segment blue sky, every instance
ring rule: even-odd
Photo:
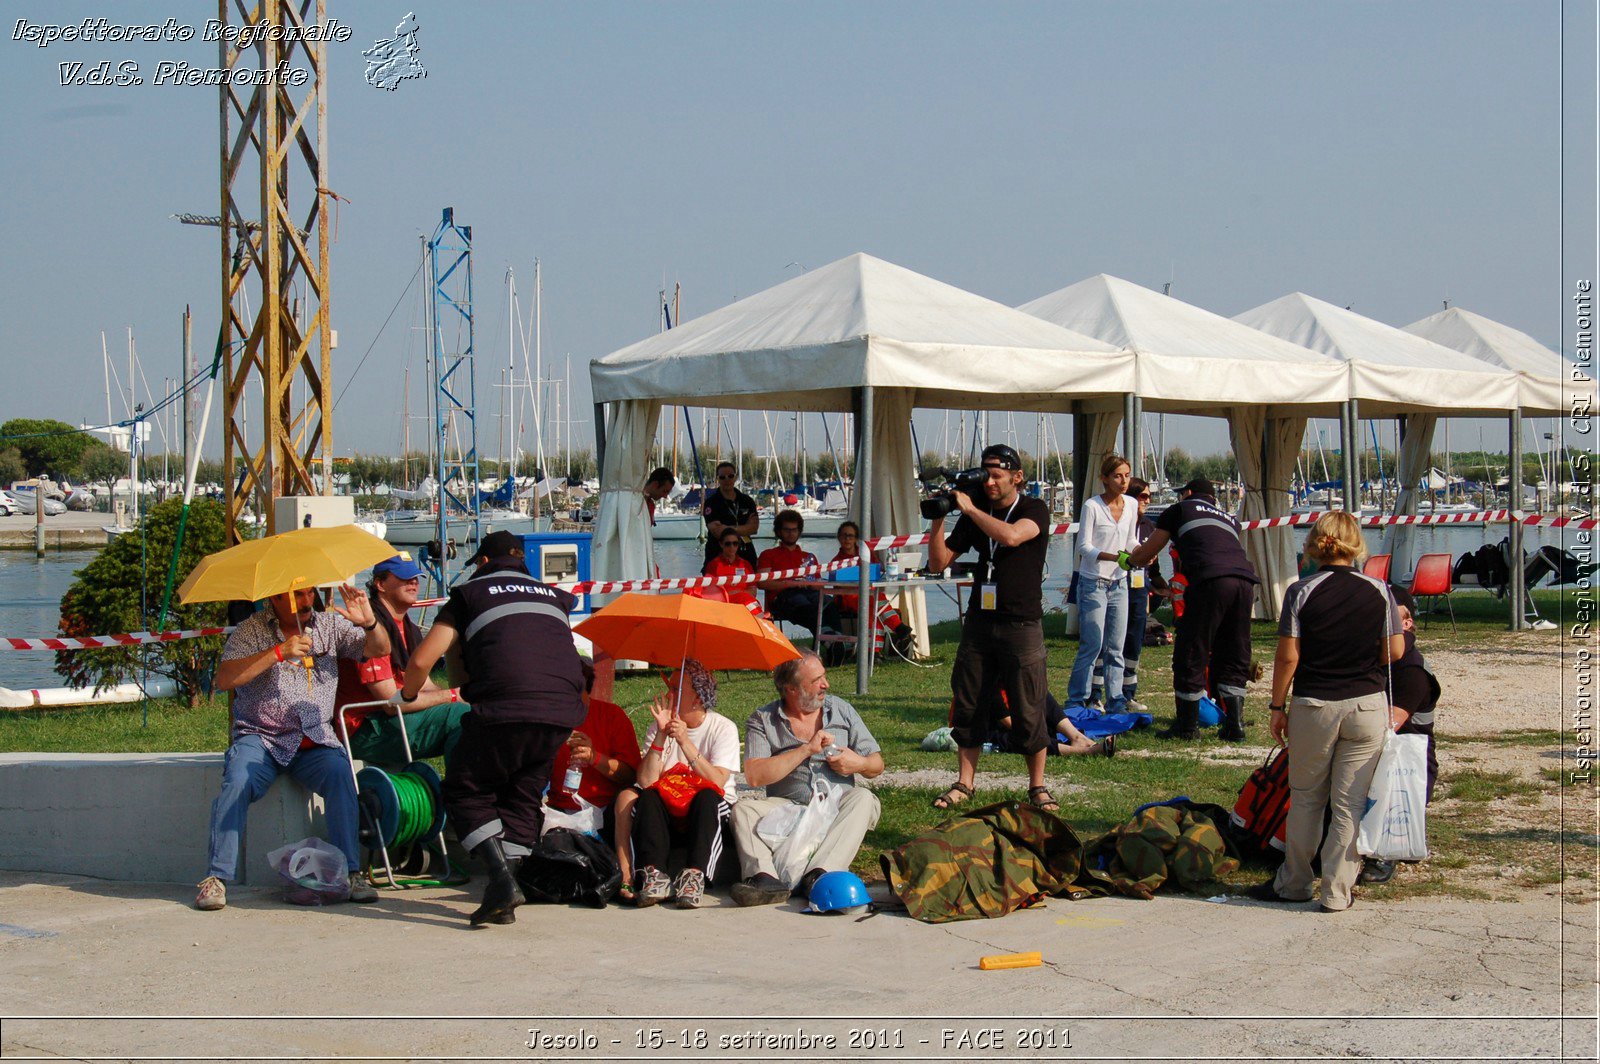
[[[689,317],[859,249],[1013,305],[1100,271],[1116,274],[1229,316],[1297,288],[1397,326],[1437,311],[1445,298],[1560,346],[1570,332],[1570,279],[1594,274],[1593,19],[1591,5],[1463,3],[552,4],[330,3],[328,13],[353,28],[350,42],[331,45],[330,184],[342,196],[332,262],[336,392],[353,380],[335,412],[336,452],[399,450],[402,369],[409,363],[420,414],[419,294],[405,292],[424,234],[448,204],[475,232],[483,451],[493,456],[494,380],[507,347],[503,272],[513,265],[526,294],[536,255],[545,269],[545,353],[558,372],[570,353],[579,443],[589,440],[586,362],[656,331],[656,290],[681,281]],[[73,22],[90,15],[202,25],[216,7],[11,2],[0,34],[0,184],[8,195],[0,226],[12,251],[0,266],[0,360],[10,385],[0,413],[102,420],[100,331],[120,356],[131,324],[152,389],[178,374],[179,314],[195,307],[197,346],[208,351],[219,314],[216,231],[177,225],[171,213],[217,213],[217,90],[184,86],[61,87],[58,62],[137,61],[148,80],[161,59],[214,65],[214,43],[33,44],[11,40],[15,21]],[[413,9],[427,77],[383,92],[364,84],[362,51]],[[1168,419],[1168,441],[1204,451],[1223,447],[1221,422]],[[1568,207],[1561,206],[1563,98],[1567,110]],[[1477,445],[1473,422],[1456,430],[1457,446]],[[1568,87],[1561,85],[1565,18]]]

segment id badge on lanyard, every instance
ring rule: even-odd
[[[997,587],[995,569],[995,556],[999,547],[992,536],[989,541],[990,549],[985,581],[978,585],[979,609],[990,612],[997,610]],[[1014,500],[1002,521],[1008,523],[1011,515],[1020,500],[1020,496]]]
[[[1144,568],[1135,568],[1129,571],[1129,585],[1131,589],[1138,590],[1145,588],[1145,582],[1146,574]]]

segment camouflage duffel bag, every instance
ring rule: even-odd
[[[1210,816],[1182,806],[1164,804],[1142,808],[1131,821],[1092,841],[1087,847],[1085,883],[1097,883],[1124,895],[1149,899],[1169,880],[1174,880],[1183,888],[1193,890],[1240,866],[1228,852],[1225,839]]]
[[[1070,891],[1082,868],[1083,846],[1069,825],[1051,813],[1010,800],[955,816],[897,849],[880,855],[880,862],[891,889],[904,902],[910,915],[929,924],[998,916],[1035,904],[1047,895]]]

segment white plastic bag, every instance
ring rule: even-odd
[[[577,800],[580,807],[575,811],[569,811],[556,808],[546,803],[543,807],[543,823],[540,831],[541,836],[556,828],[563,828],[578,834],[586,834],[598,837],[603,823],[603,813],[600,808],[579,796]]]
[[[268,861],[289,886],[284,899],[297,905],[326,905],[345,901],[349,897],[350,883],[346,858],[338,848],[320,838],[309,837],[270,852],[267,857]]]
[[[1419,734],[1400,734],[1391,731],[1388,735],[1369,792],[1358,835],[1357,848],[1361,854],[1382,860],[1419,861],[1427,858],[1426,823],[1426,736]]]
[[[789,803],[772,810],[765,814],[757,824],[755,835],[775,851],[787,840],[807,807],[793,803]]]
[[[844,789],[844,785],[832,785],[819,778],[812,778],[813,798],[804,808],[785,841],[775,851],[773,857],[778,877],[787,887],[794,887],[810,867],[810,862],[838,815]]]

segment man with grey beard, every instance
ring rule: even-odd
[[[852,705],[830,694],[826,671],[817,654],[808,651],[774,669],[773,680],[780,698],[754,711],[746,723],[745,779],[749,785],[766,787],[765,798],[742,798],[733,809],[733,830],[744,879],[732,886],[731,895],[740,906],[780,903],[790,897],[807,898],[815,881],[828,871],[848,870],[866,834],[879,820],[880,803],[874,794],[856,781],[876,777],[886,769],[878,744]],[[757,825],[766,814],[789,804],[807,805],[812,799],[814,781],[847,787],[838,814],[810,860],[810,867],[792,889],[777,876],[772,847],[756,833]]]

